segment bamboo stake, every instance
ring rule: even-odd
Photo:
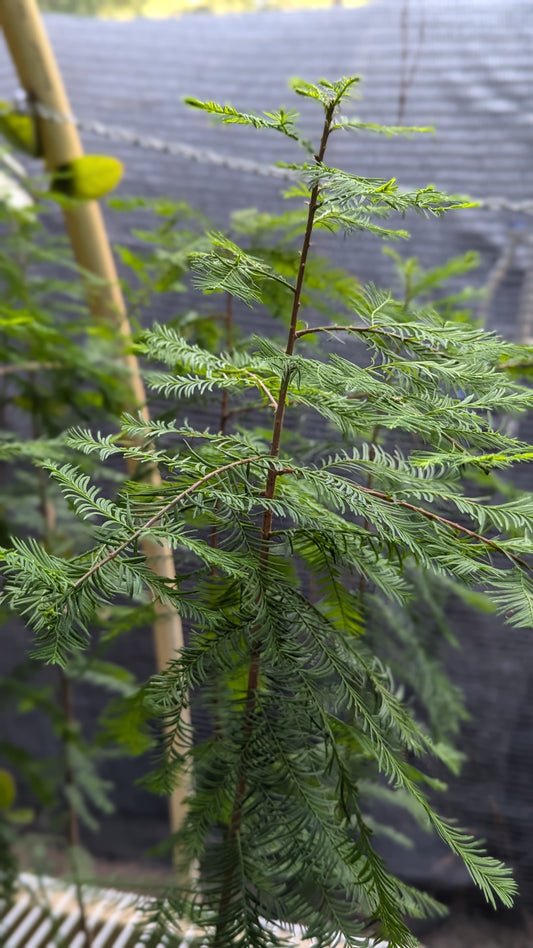
[[[70,115],[70,106],[54,54],[35,0],[0,0],[0,23],[22,86],[31,99],[61,115]],[[64,220],[76,261],[81,267],[105,281],[101,286],[88,288],[88,300],[93,318],[109,321],[123,338],[126,347],[132,335],[112,254],[99,205],[92,200],[64,210]],[[59,167],[83,155],[83,148],[76,128],[72,123],[52,121],[36,117],[44,151],[44,160],[48,171],[52,172]],[[156,618],[153,628],[155,657],[158,670],[163,670],[169,661],[183,646],[183,635],[180,615],[157,600],[155,604]],[[144,386],[136,357],[125,351],[124,361],[129,372],[131,399],[124,409],[130,411],[141,410],[144,417],[149,420]],[[176,576],[170,546],[145,539],[142,547],[155,573],[171,580]],[[186,811],[184,800],[188,787],[182,786],[174,791],[169,801],[171,829],[173,833],[181,827]],[[148,474],[149,481],[156,486],[162,482],[155,464]],[[127,465],[132,473],[136,462],[132,458]]]

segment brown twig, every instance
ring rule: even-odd
[[[110,562],[137,540],[169,512],[185,497],[192,493],[209,480],[214,477],[230,469],[257,461],[262,459],[263,455],[255,455],[229,463],[218,468],[205,475],[170,501],[140,527],[132,533],[130,537],[98,561],[77,580],[71,586],[72,591],[80,586],[95,573]]]
[[[261,641],[252,641],[243,721],[241,758],[226,841],[230,842],[237,837],[240,831],[247,786],[245,751],[253,732],[253,720],[256,709],[261,657]],[[319,184],[313,187],[310,195],[307,218],[295,287],[285,355],[292,356],[297,337],[297,326],[308,254],[310,249],[314,220],[318,204]],[[287,369],[281,383],[274,418],[270,452],[272,457],[279,458],[287,394],[291,371]],[[234,874],[234,867],[229,864],[223,883],[219,906],[217,927],[214,940],[214,948],[220,948],[225,926],[225,918],[231,898],[231,890]],[[260,563],[266,568],[269,556],[269,545],[273,516],[272,510],[266,509],[263,514],[261,528],[261,546],[259,555]],[[315,157],[318,164],[323,162],[336,102],[327,109],[319,151]],[[264,495],[268,500],[274,497],[276,482],[279,472],[271,464],[267,477]]]
[[[252,378],[254,380],[267,396],[269,402],[276,412],[278,408],[278,403],[264,382],[258,376],[251,372],[247,372],[248,377]]]
[[[322,332],[330,333],[343,331],[347,332],[360,333],[379,332],[383,333],[383,331],[371,326],[337,325],[330,325],[326,326],[310,327],[296,331],[295,336],[296,340],[306,335]],[[403,341],[408,341],[407,337],[404,337],[397,334],[387,332],[386,334],[402,340]]]
[[[399,506],[413,511],[433,521],[441,524],[466,535],[489,546],[510,559],[517,564],[528,570],[533,570],[533,566],[525,560],[502,547],[498,542],[465,527],[459,523],[443,517],[422,507],[415,505],[403,500],[396,498],[391,495],[366,487],[358,485],[356,489],[386,501],[392,505]]]
[[[402,344],[407,343],[414,343],[423,341],[410,336],[406,336],[377,327],[372,326],[342,325],[330,325],[298,330],[295,334],[296,339],[307,335],[319,332],[332,333],[342,331],[357,334],[367,334],[382,335],[395,340]],[[445,357],[449,354],[437,347],[425,345],[425,347],[428,351],[437,353]]]

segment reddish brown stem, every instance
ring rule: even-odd
[[[305,329],[299,330],[294,334],[297,339],[307,335],[323,332],[327,333],[342,332],[347,332],[357,334],[365,334],[380,335],[397,340],[399,344],[420,342],[422,341],[414,337],[402,335],[377,326],[339,325],[331,325],[327,326],[311,327]],[[451,359],[453,356],[436,347],[425,345],[427,350]]]
[[[245,750],[253,734],[254,716],[256,711],[261,659],[261,642],[258,638],[252,642],[243,722],[241,759],[226,841],[230,842],[238,836],[242,822],[243,808],[247,790]],[[297,333],[297,326],[307,260],[310,247],[320,188],[318,184],[311,190],[307,218],[294,294],[285,354],[289,356],[293,354]],[[279,458],[287,394],[290,377],[290,369],[286,369],[281,383],[274,418],[270,453],[272,457]],[[213,948],[219,948],[225,927],[225,918],[231,899],[231,889],[235,869],[230,864],[224,879],[219,906],[219,917]],[[272,526],[273,512],[267,508],[263,514],[261,528],[261,545],[259,557],[261,566],[266,569],[269,556],[269,543]],[[319,151],[315,157],[318,164],[323,161],[336,103],[327,110]],[[264,496],[269,500],[274,497],[277,476],[282,473],[271,465],[267,477]]]
[[[112,550],[104,557],[93,564],[91,568],[72,584],[72,590],[76,589],[94,574],[111,561],[138,539],[175,507],[184,498],[192,493],[209,480],[230,469],[248,464],[261,458],[261,456],[256,455],[234,461],[218,468],[205,475],[175,497],[135,531],[131,535],[128,539]]]
[[[533,568],[527,561],[505,549],[498,542],[465,527],[459,523],[443,517],[433,512],[421,507],[379,491],[367,487],[359,486],[359,490],[386,501],[391,504],[408,509],[417,513],[432,521],[448,527],[487,545],[530,572]]]

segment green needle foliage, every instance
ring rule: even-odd
[[[93,531],[93,546],[66,561],[33,540],[16,539],[3,553],[6,599],[34,630],[38,659],[63,665],[89,645],[94,616],[120,596],[135,601],[158,597],[177,606],[189,625],[189,645],[142,693],[143,711],[165,726],[161,760],[148,782],[163,794],[190,773],[193,785],[187,821],[175,840],[184,858],[199,866],[195,885],[170,895],[153,914],[147,943],[179,944],[174,928],[181,914],[205,925],[211,948],[272,948],[285,943],[290,925],[301,924],[314,945],[368,946],[385,937],[392,948],[415,948],[407,920],[442,912],[437,902],[393,876],[376,849],[368,799],[391,795],[447,843],[491,903],[511,904],[516,887],[507,869],[466,832],[436,812],[431,795],[443,785],[425,773],[420,758],[431,756],[456,770],[457,756],[406,700],[368,629],[398,613],[399,637],[410,634],[406,616],[424,613],[432,584],[489,600],[511,626],[530,627],[533,619],[531,498],[521,496],[494,503],[477,489],[467,496],[464,475],[481,478],[531,458],[533,448],[499,432],[493,416],[527,411],[533,402],[533,393],[513,377],[508,367],[530,360],[530,351],[449,315],[447,306],[416,305],[412,289],[397,301],[389,290],[357,286],[333,270],[330,284],[308,254],[315,227],[401,236],[406,233],[373,222],[411,211],[438,216],[469,203],[429,187],[403,191],[395,182],[357,177],[324,164],[330,135],[364,126],[338,116],[357,80],[294,82],[294,92],[315,101],[324,120],[314,159],[293,165],[304,210],[285,215],[280,229],[301,235],[299,252],[259,251],[261,222],[274,230],[277,222],[238,215],[235,228],[252,238],[249,251],[222,234],[211,234],[189,253],[189,265],[200,288],[254,306],[263,301],[286,320],[284,345],[260,336],[218,352],[170,326],[157,326],[143,335],[140,352],[158,367],[147,376],[154,393],[193,407],[200,397],[223,407],[219,432],[165,416],[149,423],[129,415],[113,436],[78,428],[68,438],[69,448],[105,461],[113,455],[136,458],[141,468],[157,460],[165,479],[156,489],[135,478],[110,500],[75,466],[49,461],[45,467],[75,512]],[[293,112],[250,115],[227,106],[189,101],[220,120],[277,131],[307,148]],[[145,535],[168,541],[176,552],[179,579],[172,584],[151,572],[137,546]],[[335,299],[349,283],[349,309],[317,326],[304,322],[308,296]],[[312,415],[314,427],[337,431],[327,448],[307,451],[289,430],[295,420]],[[211,716],[210,736],[195,740],[183,711],[190,706]],[[130,696],[122,721],[122,734],[143,720],[138,699]],[[249,408],[269,417],[269,430],[236,423]],[[421,293],[468,264],[455,264],[425,283],[411,263]],[[339,338],[353,342],[357,361],[334,351]],[[319,353],[309,345],[323,340]]]

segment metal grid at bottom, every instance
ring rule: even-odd
[[[86,948],[87,939],[81,925],[81,913],[75,886],[50,877],[37,876],[30,873],[21,873],[15,901],[8,907],[0,907],[0,948]],[[146,905],[146,898],[137,893],[83,886],[84,914],[92,948],[145,948],[138,925],[141,911]],[[194,927],[188,927],[179,948],[202,948],[202,933]],[[309,948],[313,944],[295,930],[291,945],[295,948]],[[374,948],[387,948],[386,942],[375,943]],[[156,948],[166,948],[162,943]]]

